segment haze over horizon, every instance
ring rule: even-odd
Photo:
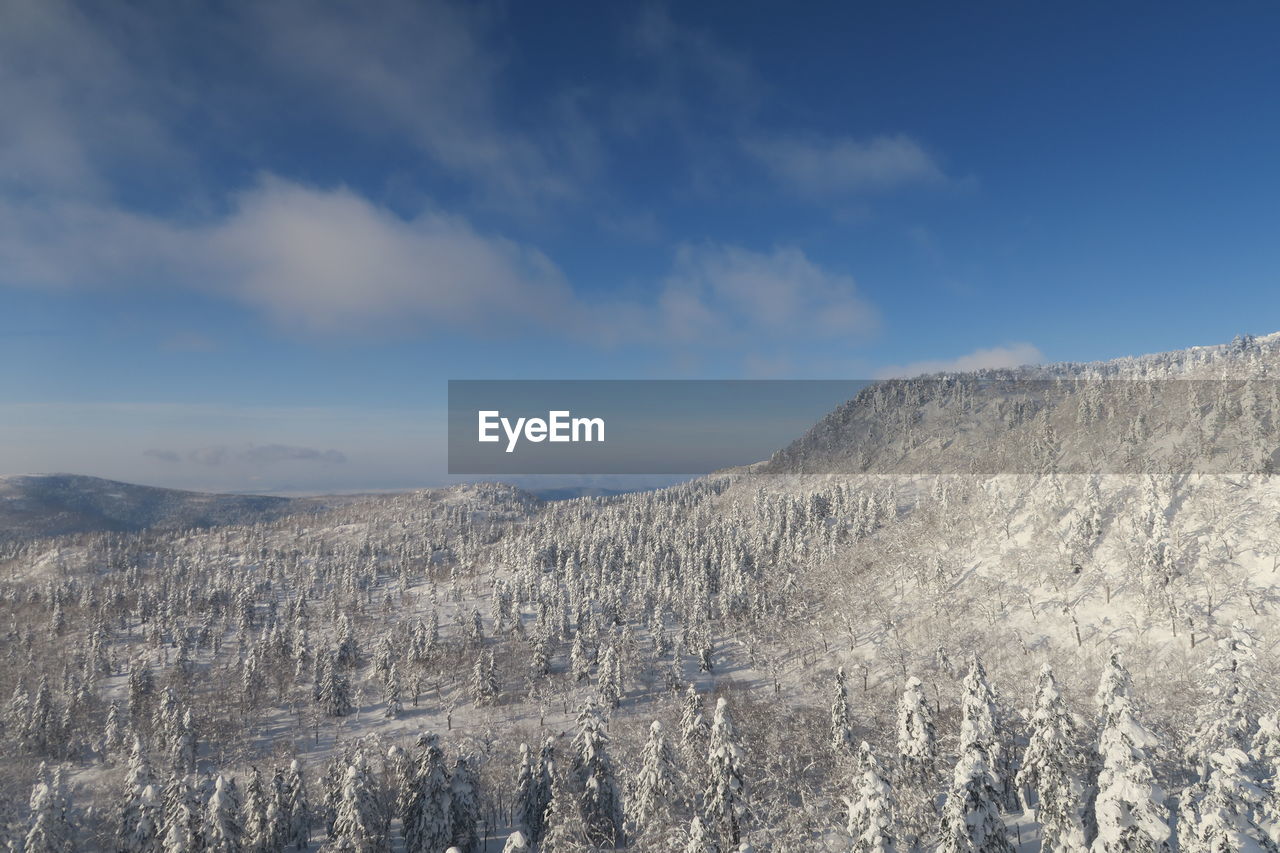
[[[1155,6],[834,7],[804,17],[759,4],[639,5],[381,2],[374,16],[351,4],[108,5],[0,0],[0,88],[10,120],[0,127],[0,404],[0,473],[63,471],[190,489],[305,492],[398,489],[444,482],[444,383],[451,378],[853,378],[1111,357],[1217,343],[1280,329],[1276,209],[1280,120],[1268,106],[1280,81],[1275,8]]]

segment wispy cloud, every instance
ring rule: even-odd
[[[845,336],[856,339],[874,331],[878,323],[878,312],[858,294],[853,277],[824,269],[797,248],[785,247],[762,253],[731,245],[681,246],[659,302],[661,320],[670,341],[685,344],[700,342],[714,345],[730,340],[749,343],[773,343],[799,334],[822,338]]]
[[[861,139],[821,136],[765,137],[748,140],[745,144],[747,152],[763,164],[783,187],[798,194],[822,197],[874,193],[914,185],[944,185],[950,180],[937,162],[914,138],[902,134]]]
[[[297,0],[251,5],[242,26],[254,37],[271,70],[298,87],[310,98],[373,135],[391,133],[406,137],[442,169],[462,176],[483,191],[488,201],[508,208],[576,196],[581,178],[594,162],[595,148],[591,128],[568,120],[565,101],[545,104],[546,113],[558,113],[559,121],[539,129],[516,129],[500,118],[498,94],[507,59],[493,30],[500,15],[482,6],[430,0],[390,0],[378,4],[376,14],[358,4],[318,4]]]
[[[977,350],[952,359],[926,360],[882,368],[876,372],[876,378],[908,378],[926,374],[964,372],[987,369],[1012,368],[1043,363],[1044,357],[1037,347],[1029,343],[1021,342]]]

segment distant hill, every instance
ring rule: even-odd
[[[0,539],[21,539],[98,531],[135,531],[147,528],[180,529],[269,520],[298,511],[316,507],[318,502],[278,497],[202,493],[130,484],[96,477],[65,474],[0,476]]]

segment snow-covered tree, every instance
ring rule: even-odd
[[[495,657],[491,649],[479,655],[473,668],[470,687],[473,700],[477,706],[484,706],[492,704],[496,701],[499,690],[498,678]]]
[[[30,823],[22,849],[23,853],[72,853],[75,849],[74,834],[68,822],[69,805],[59,770],[49,775],[42,764],[40,774],[33,788],[30,799]]]
[[[689,684],[683,698],[680,726],[681,743],[687,753],[700,759],[704,752],[708,728],[704,714],[702,701],[693,684]]]
[[[1036,695],[1036,702],[1029,728],[1029,740],[1016,782],[1027,806],[1042,825],[1042,846],[1045,853],[1080,853],[1086,846],[1082,816],[1085,770],[1081,752],[1083,738],[1075,719],[1063,700],[1050,666],[1046,663],[1041,670]]]
[[[686,842],[681,853],[721,853],[721,849],[716,838],[700,817],[695,815],[691,820]]]
[[[304,850],[309,842],[312,817],[305,784],[300,765],[297,760],[293,760],[284,778],[283,805],[283,812],[285,824],[285,833],[282,840],[286,847],[291,846],[298,850]]]
[[[550,780],[550,799],[543,822],[545,829],[543,838],[538,847],[539,853],[580,853],[586,845],[586,834],[577,797],[568,787],[561,773],[553,765],[549,770]]]
[[[536,843],[541,834],[542,822],[547,804],[537,764],[527,744],[521,743],[520,754],[513,797],[512,818],[514,824],[523,831],[530,843]]]
[[[596,845],[616,845],[621,838],[621,799],[607,748],[608,738],[604,731],[600,708],[591,701],[580,711],[577,722],[578,730],[573,743],[575,754],[574,774],[583,793],[580,807],[583,821],[589,840]]]
[[[407,845],[410,850],[442,850],[451,843],[454,836],[451,786],[443,752],[435,735],[425,734],[419,737],[417,745],[417,765],[412,781],[412,789],[402,821]]]
[[[868,744],[864,740],[859,748],[857,788],[854,796],[846,801],[848,805],[846,827],[852,841],[851,853],[896,853],[896,828],[894,816],[894,798],[892,789],[881,766]]]
[[[723,847],[731,849],[742,840],[742,824],[746,815],[746,795],[742,770],[744,755],[737,742],[726,699],[720,697],[717,702],[712,721],[707,759],[708,769],[707,783],[703,799],[707,827],[717,835]]]
[[[641,767],[635,778],[634,791],[628,803],[628,812],[633,834],[641,836],[653,828],[667,825],[679,799],[679,774],[671,751],[666,742],[662,726],[659,721],[653,721],[650,727],[650,734],[643,750]]]
[[[1245,768],[1250,759],[1242,750],[1228,749],[1211,757],[1212,768],[1207,794],[1197,807],[1197,822],[1188,828],[1179,848],[1186,853],[1275,853],[1278,845],[1259,825],[1258,819],[1265,793],[1248,777]]]
[[[985,752],[975,740],[965,745],[957,762],[951,787],[943,810],[938,853],[1012,853],[1013,847],[1008,838],[1000,813],[998,781],[988,766]]]
[[[466,755],[458,755],[454,761],[450,777],[450,795],[452,838],[453,845],[462,853],[474,853],[480,846],[479,828],[482,818],[478,777]]]
[[[831,723],[830,730],[830,737],[832,748],[839,754],[843,754],[853,751],[854,741],[849,708],[845,668],[839,667],[835,676],[834,693],[830,714]]]
[[[903,777],[916,785],[931,786],[937,757],[936,732],[932,713],[925,698],[922,684],[918,678],[910,677],[907,681],[898,707],[897,724],[897,743],[900,767]]]
[[[137,813],[137,820],[133,828],[133,833],[127,848],[127,853],[161,853],[163,841],[163,808],[159,792],[154,785],[149,785],[143,791],[139,799]]]
[[[163,847],[166,853],[179,853],[183,851],[200,849],[203,845],[202,832],[203,804],[191,777],[185,775],[174,778],[167,789],[164,799],[164,822]]]
[[[332,853],[383,853],[389,849],[375,786],[361,753],[357,752],[354,761],[347,769],[335,818],[333,836],[329,844],[323,849]]]
[[[1135,719],[1130,693],[1130,677],[1120,662],[1118,653],[1112,653],[1103,674],[1097,696],[1102,712],[1099,752],[1102,763],[1095,801],[1096,836],[1091,847],[1092,853],[1167,853],[1171,848],[1171,831],[1168,824],[1168,812],[1164,805],[1165,793],[1155,782],[1147,751],[1157,745],[1156,738]]]
[[[1195,761],[1202,782],[1206,781],[1212,769],[1210,757],[1228,750],[1244,751],[1249,748],[1255,726],[1250,714],[1249,704],[1256,639],[1252,633],[1237,619],[1226,636],[1217,641],[1208,662],[1208,701],[1200,703],[1197,724],[1187,749],[1188,756]]]
[[[988,770],[994,779],[1001,810],[1013,810],[1017,809],[1016,794],[1010,772],[1011,768],[1010,752],[999,732],[997,725],[1000,715],[995,694],[991,687],[980,659],[975,654],[963,684],[960,733],[958,751],[962,757],[970,746],[975,746],[982,751]]]
[[[241,853],[243,834],[240,818],[240,808],[233,788],[229,780],[223,775],[217,775],[214,790],[205,809],[205,818],[201,835],[207,850],[217,853]]]
[[[526,835],[521,831],[518,830],[511,833],[508,837],[502,849],[502,853],[530,853],[533,849]]]

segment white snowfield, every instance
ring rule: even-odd
[[[1276,850],[1280,729],[1276,716],[1280,488],[1268,462],[1280,441],[1280,335],[1102,365],[1071,365],[881,386],[843,408],[767,463],[655,492],[547,503],[511,487],[489,484],[358,499],[296,515],[198,530],[89,533],[6,543],[0,568],[3,631],[0,822],[16,850],[475,850],[814,851],[981,853]],[[1132,390],[1011,395],[1007,381],[1019,377],[1124,380]],[[1168,407],[1131,380],[1209,379]],[[835,457],[856,460],[859,472],[821,473]]]

